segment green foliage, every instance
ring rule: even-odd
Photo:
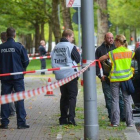
[[[108,8],[110,16],[110,19],[113,24],[114,25],[118,25],[122,27],[123,27],[127,26],[126,27],[130,26],[137,27],[140,25],[140,21],[138,17],[139,17],[140,13],[140,10],[138,6],[137,6],[140,2],[140,0],[116,0],[118,1],[114,0],[108,0]]]
[[[27,71],[34,70],[40,70],[41,66],[41,64],[40,60],[31,60],[28,67],[27,66]],[[51,59],[47,59],[46,63],[47,69],[49,68],[53,68],[51,66]]]
[[[4,31],[6,28],[11,26],[15,28],[16,28],[18,34],[27,35],[25,34],[33,33],[35,32],[34,27],[35,24],[38,23],[43,23],[41,22],[47,23],[50,17],[51,7],[51,1],[47,0],[39,0],[41,1],[35,0],[3,0],[5,1],[0,1],[0,32]]]

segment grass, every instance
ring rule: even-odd
[[[31,60],[26,70],[26,71],[35,70],[40,70],[41,68],[41,64],[40,60]],[[46,64],[46,68],[48,68],[46,69],[51,68],[51,59],[47,59]]]

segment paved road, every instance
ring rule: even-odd
[[[63,140],[75,140],[82,140],[84,136],[84,129],[83,125],[84,121],[83,104],[83,92],[81,91],[79,92],[78,97],[77,103],[76,120],[78,122],[78,126],[77,127],[71,126],[63,126],[65,127],[60,126],[58,121],[59,115],[59,107],[60,93],[59,89],[55,89],[54,92],[54,96],[43,96],[46,94],[39,95],[30,99],[25,101],[25,103],[27,114],[27,123],[29,123],[31,127],[28,129],[22,130],[18,130],[16,124],[16,117],[10,118],[9,130],[0,130],[0,140],[57,140]],[[98,104],[98,105],[99,120],[100,126],[99,139],[102,140],[126,140],[126,138],[124,134],[125,130],[118,129],[109,127],[110,122],[108,120],[107,116],[107,112],[105,108],[104,97],[102,93],[100,81],[97,81]],[[35,75],[30,75],[32,76],[25,77],[25,82],[26,90],[33,89],[35,89],[39,87],[45,86],[47,82],[47,76]],[[134,137],[135,134],[132,127],[132,130],[129,129],[126,133],[129,138],[130,138],[129,134]]]
[[[55,89],[54,92],[55,96],[44,96],[44,94],[37,96],[25,101],[25,103],[27,114],[27,123],[29,123],[31,127],[29,129],[21,130],[15,129],[17,128],[16,121],[16,117],[11,118],[10,120],[9,129],[7,130],[0,130],[0,140],[36,140],[51,139],[49,140],[55,139],[56,136],[51,136],[50,128],[54,125],[58,125],[58,121],[57,123],[56,120],[54,120],[53,116],[58,116],[59,112],[59,100],[60,94],[59,89]],[[39,87],[46,85],[47,81],[45,77],[39,77],[41,78],[36,77],[30,78],[26,77],[25,79],[25,83],[26,89],[27,90]]]

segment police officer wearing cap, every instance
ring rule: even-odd
[[[0,72],[1,74],[8,73],[21,72],[25,70],[29,63],[29,61],[26,50],[25,49],[20,43],[15,42],[14,37],[15,39],[16,34],[15,29],[11,28],[7,28],[7,32],[6,30],[7,36],[7,41],[4,43],[0,45]],[[15,92],[25,91],[24,82],[24,75],[20,74],[22,75],[14,75],[2,77],[0,77],[1,83],[1,95],[6,95],[11,94],[12,90],[14,89]],[[30,125],[26,124],[26,112],[24,106],[24,100],[19,100],[21,101],[16,101],[15,104],[17,116],[17,127],[18,129],[22,129],[29,128],[29,126]],[[5,104],[2,104],[1,107],[1,115],[2,119],[1,120],[1,124],[0,128],[3,129],[8,129],[9,119],[8,119],[10,114],[9,103]]]
[[[67,29],[63,31],[62,37],[60,41],[56,46],[52,52],[51,55],[52,68],[58,67],[75,66],[80,62],[80,55],[76,48],[76,47],[72,42],[74,38],[74,34],[72,30],[68,29]],[[60,108],[61,116],[59,119],[60,126],[61,125],[69,124],[72,125],[76,125],[75,119],[75,115],[76,99],[78,91],[78,87],[77,82],[78,78],[76,78],[71,81],[61,86],[60,87],[61,95],[60,104]],[[78,69],[75,69],[71,68],[71,69],[56,71],[54,71],[55,76],[57,80],[60,80],[70,76],[78,72]]]

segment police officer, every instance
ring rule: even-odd
[[[131,98],[130,92],[134,92],[134,89],[133,91],[129,91],[133,88],[133,85],[131,79],[133,76],[133,74],[131,68],[131,61],[134,56],[135,53],[127,49],[127,44],[126,39],[124,35],[117,35],[115,41],[115,45],[117,48],[113,50],[99,58],[100,61],[106,60],[109,58],[110,58],[112,65],[111,71],[109,75],[110,80],[111,84],[110,86],[111,90],[112,99],[111,116],[111,126],[116,127],[119,125],[120,118],[119,101],[119,92],[121,87],[124,99],[125,107],[125,111],[126,123],[128,127],[132,127],[133,126],[132,111],[130,103],[130,96]]]
[[[104,94],[106,105],[106,107],[108,111],[108,116],[110,120],[111,118],[111,106],[112,106],[111,104],[112,100],[110,88],[110,82],[108,78],[109,74],[109,72],[110,71],[106,70],[105,66],[108,65],[109,61],[109,60],[110,59],[104,61],[104,65],[102,61],[103,72],[103,76],[102,78],[100,74],[100,70],[97,64],[96,67],[96,75],[101,79],[103,92]],[[98,59],[102,56],[106,54],[110,51],[115,49],[116,48],[114,44],[114,38],[112,33],[110,32],[109,32],[105,34],[104,41],[101,45],[101,46],[98,47],[96,51],[96,59]],[[125,121],[124,107],[124,103],[123,98],[121,92],[120,94],[120,101],[119,99],[120,109],[121,121]]]
[[[0,73],[2,74],[7,73],[20,72],[25,70],[29,63],[29,61],[26,50],[25,49],[20,43],[15,42],[14,37],[15,39],[16,34],[15,30],[12,28],[7,28],[7,32],[6,30],[7,36],[7,41],[4,43],[0,45]],[[10,76],[0,77],[1,83],[1,95],[6,95],[11,93],[14,88],[15,93],[16,92],[24,91],[25,90],[24,83],[24,75],[14,75]],[[24,100],[19,100],[21,101],[16,101],[15,104],[17,116],[17,127],[18,129],[22,129],[29,128],[29,126],[30,125],[26,124],[26,112],[24,106]],[[8,129],[9,119],[8,120],[10,113],[9,104],[2,104],[1,107],[1,115],[2,119],[1,120],[1,124],[0,128],[3,129]]]
[[[14,103],[12,102],[13,103],[9,103],[10,113],[11,111],[10,116],[10,117],[15,116],[15,113],[16,111]],[[2,32],[1,35],[1,39],[2,43],[6,42],[7,41],[7,37],[6,32]],[[1,112],[0,114],[1,116]]]
[[[52,66],[53,68],[57,67],[76,66],[80,61],[80,55],[77,50],[75,45],[71,43],[74,39],[74,34],[72,30],[68,29],[63,31],[62,37],[60,41],[56,46],[52,52],[51,54]],[[76,78],[74,79],[68,83],[60,87],[61,95],[60,104],[60,108],[61,116],[59,119],[60,126],[61,125],[67,124],[76,125],[75,119],[75,115],[76,99],[78,91],[78,87],[77,82],[78,78]],[[78,69],[76,69],[70,68],[72,69],[56,71],[54,73],[57,80],[59,80],[63,79],[72,75],[78,71]]]
[[[46,51],[45,46],[45,42],[46,41],[42,40],[40,42],[39,50],[40,56],[45,56],[47,52]],[[41,63],[41,69],[46,69],[46,59],[40,59]],[[41,75],[44,75],[45,73],[46,72],[41,72]]]

